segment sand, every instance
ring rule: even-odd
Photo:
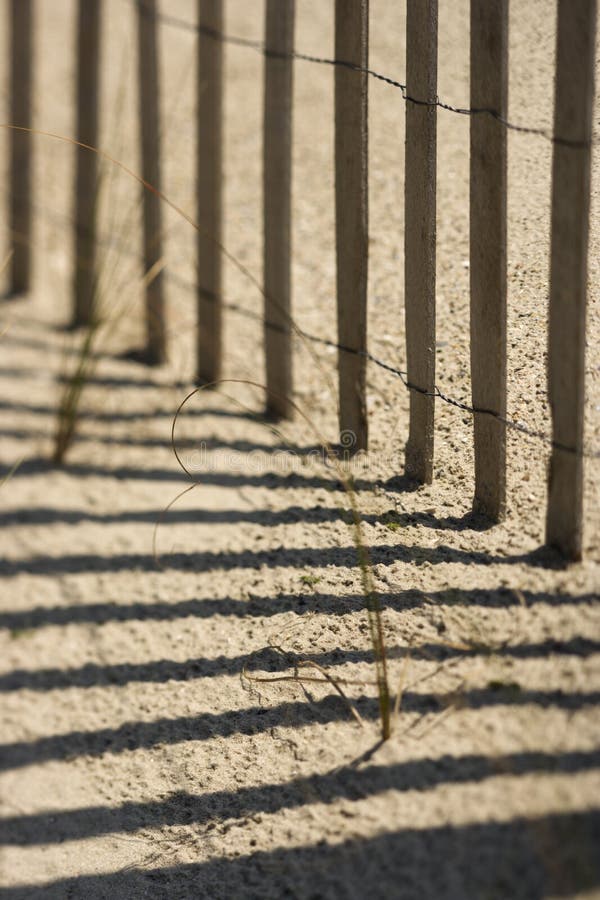
[[[277,431],[260,421],[261,393],[236,384],[191,398],[177,426],[178,446],[199,485],[162,512],[190,484],[169,444],[174,411],[194,383],[193,230],[171,211],[166,214],[171,362],[156,372],[118,357],[142,336],[138,188],[109,166],[101,190],[103,297],[115,325],[100,334],[78,434],[64,468],[49,466],[62,374],[72,371],[81,337],[68,335],[72,149],[56,140],[36,138],[36,279],[30,297],[3,302],[0,407],[4,472],[21,459],[17,473],[0,489],[0,688],[2,696],[0,897],[315,898],[590,898],[600,896],[600,664],[598,459],[586,462],[584,562],[566,568],[543,544],[548,445],[509,431],[509,508],[505,523],[488,529],[469,515],[473,490],[471,416],[439,402],[437,409],[435,481],[419,490],[402,478],[409,398],[400,381],[376,366],[368,367],[371,454],[357,475],[364,533],[382,606],[392,691],[402,691],[392,738],[381,746],[372,652],[346,497],[332,468],[305,456],[321,435],[336,439],[335,353],[295,341],[296,400],[314,424],[314,431],[300,418]],[[551,145],[542,138],[509,134],[509,415],[535,429],[549,429],[545,371]],[[335,337],[332,129],[333,72],[330,67],[298,62],[295,71],[294,311],[300,326],[322,337]],[[373,353],[403,368],[403,101],[398,90],[370,82],[371,233],[368,339]],[[439,112],[438,383],[452,397],[468,398],[468,118]],[[227,47],[225,245],[260,277],[261,56],[250,49]],[[510,117],[542,128],[552,123],[554,2],[515,0],[511,7]],[[193,34],[163,27],[165,190],[174,202],[193,213]],[[103,148],[137,169],[133,10],[128,0],[106,0]],[[73,1],[38,3],[35,126],[71,135]],[[594,153],[588,332],[586,445],[600,447],[600,170]],[[441,4],[439,93],[448,102],[468,106],[468,3]],[[372,0],[372,67],[401,80],[404,76],[404,4]],[[226,376],[262,381],[261,324],[228,310],[226,317]],[[302,52],[331,55],[333,4],[326,0],[298,0],[297,46]],[[233,34],[261,37],[263,3],[227,0],[227,28]],[[260,314],[261,295],[233,266],[225,266],[226,300]],[[345,684],[342,698],[330,683],[255,680],[288,676],[309,661]],[[193,0],[171,0],[163,9],[193,21]]]

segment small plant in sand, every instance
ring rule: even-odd
[[[141,202],[139,196],[122,218],[118,228],[116,220],[121,204],[116,193],[117,169],[110,165],[110,158],[93,148],[88,148],[74,142],[77,153],[93,152],[100,156],[100,168],[97,180],[93,205],[95,217],[105,192],[109,217],[109,233],[117,241],[111,241],[105,252],[98,253],[89,298],[89,322],[80,330],[73,368],[68,372],[69,356],[65,357],[62,378],[62,387],[57,413],[53,460],[56,465],[62,464],[74,439],[79,418],[83,391],[93,376],[97,363],[97,346],[101,337],[105,339],[115,328],[129,310],[125,304],[115,311],[113,297],[121,298],[128,285],[115,283],[122,239],[132,228],[133,218]],[[118,138],[123,133],[120,127],[125,103],[125,71],[119,80],[120,88],[114,110],[114,120],[111,132]],[[111,248],[116,245],[116,253],[111,258]],[[127,277],[136,280],[132,272]]]
[[[98,154],[101,164],[96,190],[95,207],[99,204],[102,191],[108,179],[107,207],[109,214],[109,233],[111,237],[107,252],[99,256],[90,301],[92,312],[89,322],[78,335],[80,342],[75,352],[75,362],[69,371],[69,355],[67,354],[61,380],[63,385],[58,406],[53,455],[53,463],[62,464],[75,436],[80,412],[82,395],[94,372],[98,360],[97,347],[118,325],[130,310],[129,306],[120,302],[123,295],[137,286],[144,290],[156,279],[166,265],[166,260],[160,260],[140,277],[136,272],[139,264],[137,255],[133,255],[132,264],[121,284],[115,282],[118,261],[124,245],[123,240],[131,231],[142,202],[142,193],[138,194],[124,216],[121,215],[122,201],[114,191],[118,174],[124,174],[138,183],[142,189],[152,191],[189,223],[196,227],[192,219],[160,192],[117,158],[103,150],[83,143],[62,134],[10,124],[1,124],[2,129],[22,131],[74,147],[77,151]],[[130,47],[124,50],[119,93],[113,110],[114,116],[110,132],[117,141],[125,135],[122,125],[126,98],[126,86],[125,70],[131,63]],[[178,105],[174,104],[164,129],[166,130],[176,113]],[[191,71],[192,53],[183,71]],[[112,259],[109,251],[113,247],[116,252]],[[151,317],[147,327],[153,328]],[[118,309],[113,297],[121,304]],[[138,357],[146,357],[143,351]],[[116,217],[120,216],[120,227]]]
[[[98,360],[96,350],[100,335],[105,339],[118,325],[128,312],[128,307],[123,307],[107,319],[102,319],[97,311],[98,301],[95,314],[91,322],[85,328],[71,373],[65,376],[58,409],[53,458],[53,462],[58,465],[62,464],[75,436],[81,405],[82,393],[92,377]],[[164,260],[158,263],[141,278],[142,287],[148,285],[160,272],[164,266]]]
[[[300,579],[303,584],[310,587],[315,587],[320,581],[322,577],[310,574],[303,574]]]

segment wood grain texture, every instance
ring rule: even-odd
[[[160,101],[157,36],[156,0],[144,0],[137,8],[138,22],[138,93],[140,124],[142,175],[145,181],[161,191]],[[156,365],[166,362],[166,335],[164,285],[162,271],[147,278],[145,292],[146,324],[146,344],[144,359],[148,364]],[[159,266],[163,256],[162,237],[162,210],[160,196],[143,188],[144,271],[146,275]]]
[[[76,168],[74,208],[75,232],[74,265],[74,307],[73,326],[89,325],[94,320],[97,285],[96,258],[96,217],[98,193],[98,155],[82,148],[75,148]],[[79,0],[77,36],[77,100],[76,138],[80,142],[93,147],[98,147],[99,129],[99,98],[102,0]]]
[[[583,456],[585,373],[585,333],[590,195],[591,134],[594,91],[594,62],[597,9],[596,0],[559,0],[558,9],[554,130],[554,136],[581,143],[579,147],[554,144],[553,160],[549,343],[549,397],[552,413],[554,447],[551,458],[546,529],[546,542],[557,547],[567,559],[581,559],[583,523]]]
[[[339,381],[339,413],[340,443],[347,453],[368,449],[368,426],[366,404],[366,360],[367,336],[368,216],[368,78],[367,73],[342,66],[335,67],[335,177],[338,341],[342,348],[338,355]],[[335,0],[335,58],[364,68],[368,67],[369,0]]]
[[[437,60],[438,0],[407,0],[407,77],[405,176],[405,309],[408,383],[426,394],[411,390],[409,436],[406,449],[406,473],[422,483],[431,483],[433,476],[434,439],[436,324],[435,320],[436,260],[436,202]]]
[[[223,92],[223,43],[210,34],[200,31],[198,38],[197,185],[197,220],[199,227],[197,243],[198,295],[197,378],[199,384],[209,384],[221,378],[222,362],[222,263],[220,246],[222,230],[222,114]],[[198,0],[198,24],[209,31],[221,33],[223,29],[224,0]]]
[[[31,239],[32,143],[31,134],[13,129],[10,133],[10,223],[12,258],[10,264],[10,294],[26,293],[29,289],[31,280]],[[33,56],[33,13],[32,0],[11,0],[10,7],[10,124],[30,129],[32,125],[32,89],[34,61]]]
[[[506,290],[507,148],[506,127],[490,114],[482,113],[470,116],[470,310],[472,401],[475,408],[506,417]],[[490,109],[506,117],[508,104],[508,0],[471,0],[471,108]],[[475,483],[474,510],[497,522],[504,516],[506,500],[506,428],[500,420],[482,412],[474,415]]]
[[[267,0],[266,11],[265,44],[267,49],[265,71],[263,175],[264,245],[265,338],[267,402],[267,414],[275,418],[289,418],[292,413],[291,395],[293,390],[292,372],[291,309],[291,216],[293,62],[290,55],[294,46],[295,0]]]

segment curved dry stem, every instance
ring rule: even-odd
[[[302,661],[297,664],[297,668],[307,668],[309,667],[316,668],[323,676],[334,688],[346,703],[354,717],[360,726],[364,728],[364,722],[354,705],[344,693],[341,688],[341,681],[330,675],[325,668],[316,662],[307,660],[308,661]]]
[[[373,687],[377,686],[376,680],[348,679],[343,678],[339,679],[329,676],[320,678],[316,676],[293,674],[295,675],[265,676],[258,676],[250,674],[245,666],[242,671],[243,677],[250,681],[262,683],[267,683],[286,682],[291,681],[301,683],[308,683],[321,684],[334,683],[338,685],[368,687]]]
[[[306,667],[314,667],[321,673],[323,677],[301,675],[296,671],[294,675],[270,676],[255,676],[249,674],[245,666],[242,670],[242,677],[253,682],[266,683],[283,682],[287,681],[302,684],[330,684],[341,697],[360,727],[365,728],[364,721],[351,701],[341,689],[341,685],[375,686],[378,682],[373,682],[348,679],[337,679],[332,676],[318,663],[310,661],[301,661],[296,664],[295,668]]]
[[[174,505],[184,496],[199,486],[199,482],[194,482],[178,494],[167,505],[161,512],[154,525],[152,543],[152,550],[154,559],[159,568],[164,569],[157,551],[157,543],[158,529]]]

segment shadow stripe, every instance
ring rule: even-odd
[[[359,770],[349,768],[295,779],[288,782],[197,794],[175,793],[166,800],[140,803],[128,802],[114,808],[99,806],[67,811],[53,811],[41,814],[16,816],[0,819],[0,845],[27,846],[83,839],[111,833],[133,832],[143,828],[196,824],[243,817],[257,813],[269,814],[314,803],[331,803],[341,799],[356,801],[390,790],[403,791],[428,791],[440,785],[475,783],[501,775],[520,776],[533,773],[558,774],[575,774],[600,768],[600,750],[562,753],[524,752],[495,757],[479,755],[456,756],[446,755],[439,758],[414,760],[390,765],[371,765]]]
[[[62,760],[84,755],[99,756],[131,750],[151,748],[161,743],[170,744],[243,734],[247,735],[259,733],[274,727],[294,728],[306,725],[344,721],[349,719],[349,711],[337,695],[332,694],[317,702],[288,701],[270,708],[256,707],[221,713],[205,713],[194,717],[164,718],[149,722],[129,722],[115,728],[65,733],[37,739],[0,745],[0,770],[4,771],[53,760]],[[555,707],[575,711],[600,704],[600,691],[576,692],[526,690],[508,684],[491,689],[474,689],[458,693],[444,694],[405,692],[402,699],[402,711],[422,714],[441,711],[454,702],[462,708],[479,709],[487,707],[537,705],[543,709]],[[354,703],[364,718],[374,720],[378,718],[378,704],[373,698],[362,697]]]
[[[312,569],[329,566],[341,568],[353,568],[357,566],[357,554],[354,545],[343,547],[320,547],[286,548],[282,546],[270,550],[229,552],[223,551],[195,553],[165,553],[160,555],[161,568],[177,571],[210,571],[240,569],[259,569],[263,566],[295,568],[308,567]],[[129,553],[104,556],[93,554],[67,554],[59,557],[44,555],[18,560],[4,560],[0,562],[0,577],[9,577],[20,574],[41,575],[56,575],[73,573],[130,571],[156,569],[157,565],[152,553]],[[439,564],[446,563],[493,564],[512,565],[518,562],[538,565],[537,557],[529,553],[512,556],[495,555],[482,551],[469,551],[441,544],[433,548],[397,543],[373,545],[368,549],[371,565],[391,565],[398,562]]]
[[[22,690],[44,691],[101,686],[122,686],[134,682],[163,683],[170,681],[181,681],[226,675],[240,674],[245,668],[249,671],[283,672],[301,660],[309,660],[328,667],[373,661],[373,649],[338,649],[316,653],[288,654],[284,656],[269,648],[235,657],[222,656],[211,659],[199,657],[180,662],[164,659],[141,664],[125,663],[111,665],[90,663],[76,668],[18,669],[0,675],[0,693]],[[571,655],[583,658],[600,652],[600,641],[576,638],[570,641],[547,641],[536,644],[509,646],[493,651],[495,655],[521,659],[546,658],[552,654]],[[442,660],[491,655],[492,651],[487,648],[469,650],[433,644],[425,644],[418,647],[387,647],[386,652],[388,659],[404,658],[409,652],[411,659],[429,659]]]
[[[272,616],[291,611],[299,615],[314,611],[335,615],[344,615],[364,609],[364,598],[361,594],[337,595],[310,592],[310,594],[282,594],[275,597],[253,597],[247,601],[229,598],[213,599],[192,599],[170,603],[163,602],[126,604],[108,603],[52,607],[37,607],[20,611],[0,611],[0,627],[17,630],[74,624],[140,621],[171,621],[191,616],[203,619],[217,615],[230,616],[234,618]],[[426,604],[460,606],[477,606],[493,609],[507,609],[520,606],[515,593],[505,589],[491,590],[476,589],[468,590],[450,588],[425,594],[413,589],[380,593],[378,596],[383,608],[406,610],[421,607]],[[598,603],[597,595],[591,593],[576,595],[557,593],[522,591],[527,607],[542,603],[552,606],[576,606]]]
[[[0,888],[0,900],[23,900],[41,896],[46,900],[104,900],[108,897],[145,898],[185,897],[234,898],[296,897],[302,900],[319,897],[334,900],[350,897],[368,897],[372,900],[452,900],[484,897],[488,900],[537,900],[548,896],[565,897],[600,886],[600,858],[596,852],[600,831],[600,812],[595,809],[572,814],[556,814],[527,819],[419,829],[408,828],[367,838],[353,838],[334,845],[324,842],[314,845],[255,852],[238,857],[213,858],[205,862],[146,869],[124,869],[119,872],[62,879],[39,885]]]

